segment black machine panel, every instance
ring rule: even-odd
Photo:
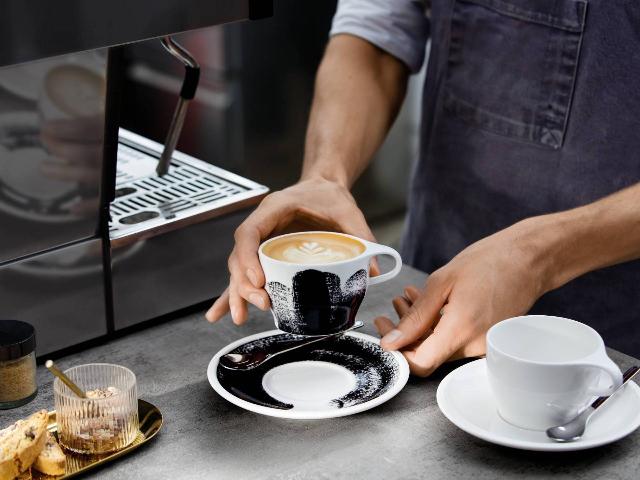
[[[35,353],[39,356],[77,344],[107,334],[107,328],[104,289],[104,281],[101,240],[96,239],[78,243],[70,246],[0,266],[0,310],[2,318],[26,321],[32,324],[36,328],[37,348]]]
[[[83,239],[94,237],[98,226],[99,199],[103,153],[107,53],[104,49],[47,59],[0,69],[0,263]]]
[[[0,21],[0,66],[21,63],[52,56],[123,44],[245,19],[256,19],[272,14],[272,0],[118,0],[103,1],[69,0],[54,2],[47,0],[3,0]]]

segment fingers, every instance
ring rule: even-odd
[[[269,297],[265,289],[265,277],[259,259],[258,251],[261,243],[275,232],[279,232],[297,219],[309,218],[325,226],[372,241],[375,239],[363,215],[348,192],[338,191],[334,185],[327,182],[316,185],[294,186],[266,197],[235,232],[235,246],[228,263],[231,276],[228,292],[212,305],[206,315],[209,321],[215,321],[229,311],[236,325],[246,322],[248,301],[264,311],[270,307]],[[371,264],[372,274],[380,273],[376,261]],[[328,195],[322,195],[322,188],[329,191]]]
[[[369,270],[370,276],[375,276],[380,275],[381,271],[380,270],[379,264],[376,258],[375,257],[371,259],[370,266]]]
[[[230,260],[230,267],[236,268],[236,275],[248,281],[255,289],[260,289],[264,286],[265,282],[264,274],[261,267],[258,256],[258,250],[263,238],[260,231],[249,218],[247,221],[236,230],[235,237],[234,258]]]
[[[250,279],[252,275],[257,275],[253,269],[245,269],[240,262],[234,248],[229,260],[229,269],[231,276],[230,284],[235,292],[243,299],[251,303],[258,308],[262,310],[267,310],[270,304],[267,292],[261,288],[256,288]],[[261,268],[259,274],[263,276]],[[247,270],[251,270],[252,273],[248,273]]]
[[[396,328],[396,326],[391,320],[383,316],[381,316],[374,319],[374,324],[380,336],[384,336]],[[410,310],[411,306],[405,297],[396,297],[392,302],[397,314],[400,319]],[[430,329],[425,332],[426,333],[410,345],[405,346],[405,349],[410,350],[417,348],[422,341],[431,333]]]
[[[273,232],[284,218],[288,216],[288,208],[277,201],[265,199],[257,209],[238,228],[235,233],[235,246],[228,263],[234,288],[239,297],[251,303],[261,310],[267,310],[270,304],[268,294],[264,289],[265,279],[258,255],[258,250],[261,242]],[[239,313],[243,312],[242,307],[239,307]]]
[[[404,298],[411,307],[415,301],[416,302],[422,293],[422,290],[412,285],[410,285],[404,288]],[[431,333],[432,329],[437,325],[439,318],[436,318],[433,323],[431,329],[427,330],[423,336],[427,337],[426,336]],[[446,304],[439,312],[439,317],[443,314]]]
[[[235,233],[235,246],[228,263],[233,284],[239,296],[262,310],[268,309],[270,304],[268,295],[264,289],[265,279],[258,255],[258,250],[261,242],[271,234],[277,227],[280,220],[285,214],[281,207],[275,206],[273,201],[264,200],[261,204],[238,228]]]
[[[410,311],[411,305],[404,297],[395,297],[392,302],[395,310],[399,318],[404,317]]]
[[[422,292],[422,291],[413,285],[408,285],[410,286],[405,287],[404,292],[405,295],[408,300],[412,303],[414,303],[418,299]]]
[[[415,350],[410,350],[403,352],[413,374],[422,377],[428,376],[443,363],[452,357],[456,352],[460,350],[465,342],[465,337],[457,332],[454,326],[460,323],[451,318],[444,319],[444,317],[432,334],[427,337]],[[452,312],[446,315],[453,316]]]
[[[383,316],[381,316],[374,319],[374,324],[380,336],[383,336],[394,329],[396,326],[391,320]],[[426,336],[425,336],[412,344],[407,346],[404,350],[415,350]]]
[[[233,323],[237,325],[243,325],[247,320],[247,308],[245,300],[239,295],[234,285],[233,277],[230,282],[229,291],[229,303],[230,311]]]
[[[205,314],[205,318],[211,323],[213,323],[217,321],[229,312],[229,288],[227,288],[216,300]]]
[[[387,317],[381,316],[374,319],[374,324],[380,335],[383,336],[387,334],[387,333],[395,328],[395,324]]]
[[[412,374],[419,376],[428,376],[443,363],[447,361],[465,357],[482,355],[485,351],[485,334],[474,337],[468,333],[474,330],[465,330],[464,326],[473,324],[471,318],[463,318],[464,313],[458,312],[449,305],[444,315],[431,325],[435,325],[433,331],[429,328],[424,330],[420,338],[413,342],[402,347],[401,351],[409,364]],[[401,318],[413,314],[412,299],[419,299],[419,290],[412,286],[405,288],[405,295],[412,298],[396,297],[393,301],[394,308]],[[378,317],[373,321],[381,336],[386,336],[400,329],[388,317]]]
[[[410,294],[415,296],[416,299],[409,310],[401,319],[396,329],[389,332],[381,341],[381,345],[384,349],[391,350],[397,350],[409,345],[427,333],[433,326],[435,322],[439,317],[439,312],[444,304],[447,292],[441,282],[427,282],[427,287],[423,295],[415,295],[416,292],[410,289]]]
[[[238,293],[238,284],[232,277],[230,280],[230,285],[211,306],[205,314],[205,318],[211,323],[215,323],[230,311],[233,322],[237,325],[241,325],[246,322],[248,315],[247,307],[245,299]],[[267,297],[267,307],[268,309],[268,295]],[[264,303],[264,300],[259,301]]]
[[[381,316],[374,319],[374,324],[380,335],[383,336],[390,332],[396,327],[394,323],[388,318],[383,316]],[[397,314],[400,319],[410,310],[410,306],[406,299],[402,297],[397,297],[393,299],[392,303]]]

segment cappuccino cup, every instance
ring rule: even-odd
[[[518,427],[533,430],[542,430],[565,423],[574,417],[597,396],[611,395],[622,383],[622,373],[615,363],[607,356],[603,340],[595,330],[585,324],[565,318],[540,315],[530,315],[512,318],[501,322],[490,328],[487,334],[487,374],[490,386],[495,398],[498,412],[504,420]]]
[[[402,263],[400,255],[392,248],[367,241],[347,234],[317,231],[282,235],[265,241],[259,248],[259,259],[266,278],[265,288],[270,297],[273,316],[277,328],[288,333],[303,335],[326,335],[346,330],[354,325],[356,314],[363,300],[368,287],[391,279],[399,273]],[[394,258],[395,264],[391,271],[375,277],[369,277],[369,267],[372,257],[378,255],[387,255]]]

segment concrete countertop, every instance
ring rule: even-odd
[[[522,478],[597,478],[636,479],[640,468],[640,430],[615,444],[580,452],[544,454],[499,447],[475,438],[456,428],[439,411],[435,399],[437,384],[453,366],[447,366],[428,379],[411,378],[403,391],[387,403],[372,410],[348,417],[327,420],[303,421],[276,419],[245,411],[227,402],[213,391],[206,378],[206,368],[211,358],[220,348],[241,337],[274,328],[270,312],[251,311],[250,323],[238,328],[226,318],[214,326],[206,322],[202,313],[192,314],[59,359],[57,363],[63,368],[90,362],[112,362],[130,367],[137,374],[140,398],[158,405],[166,421],[158,437],[137,451],[94,473],[92,477],[110,479],[134,478],[139,479],[355,479],[461,478],[488,479],[517,477]],[[389,300],[408,283],[422,284],[426,275],[405,266],[396,279],[370,289],[358,317],[366,322],[365,333],[375,333],[371,320],[379,314],[394,314]],[[38,369],[40,392],[35,401],[18,409],[0,412],[0,427],[41,408],[53,409],[52,378],[42,366]],[[631,357],[610,350],[611,357],[625,370],[634,361]]]

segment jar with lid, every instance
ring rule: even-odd
[[[34,327],[28,323],[14,320],[0,320],[0,409],[14,408],[25,404],[34,399],[37,393],[35,351],[36,341]]]

